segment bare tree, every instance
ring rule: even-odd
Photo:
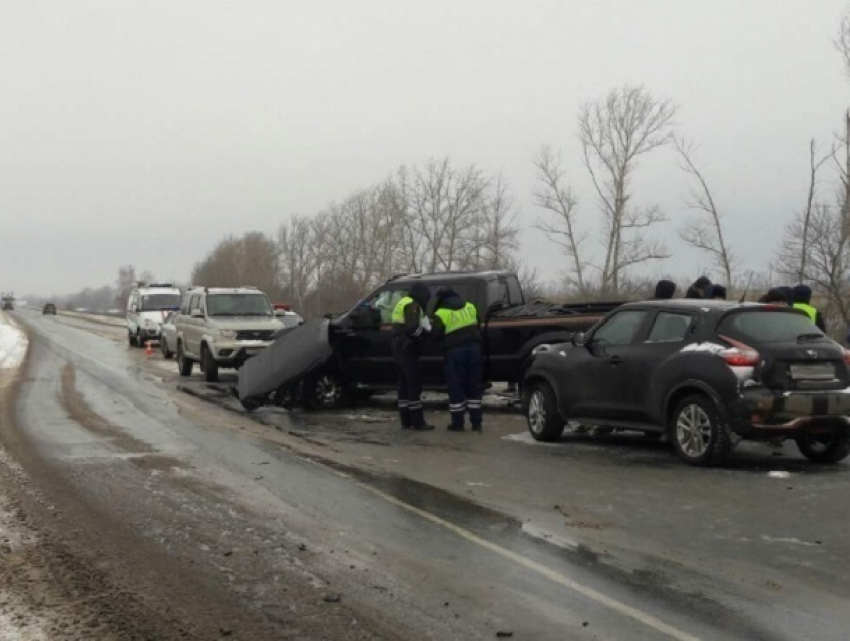
[[[805,278],[808,249],[808,242],[814,203],[815,201],[817,182],[817,173],[821,166],[834,155],[834,148],[827,154],[818,159],[817,156],[817,146],[814,138],[812,138],[809,145],[810,159],[810,167],[809,186],[806,205],[803,216],[803,222],[801,232],[800,245],[799,268],[797,272],[797,281],[802,282]]]
[[[501,174],[495,177],[482,197],[483,201],[473,244],[475,250],[473,259],[468,266],[477,269],[500,269],[514,267],[514,256],[519,247],[519,228],[517,224],[517,212],[506,182]]]
[[[601,269],[601,289],[618,295],[623,274],[629,267],[655,259],[668,258],[669,254],[663,244],[647,238],[647,229],[666,219],[655,206],[640,208],[631,203],[630,180],[637,167],[639,158],[670,141],[677,108],[671,101],[656,99],[643,86],[626,86],[612,90],[605,98],[584,104],[579,115],[579,136],[582,146],[584,162],[600,200],[606,225],[604,238],[605,256]]]
[[[585,295],[587,291],[584,273],[584,265],[580,251],[580,247],[585,237],[578,230],[576,219],[577,200],[569,186],[565,182],[560,152],[553,151],[551,147],[543,145],[533,160],[537,173],[539,187],[534,194],[534,204],[555,215],[556,223],[538,222],[536,227],[543,232],[554,242],[562,247],[570,263],[568,281],[576,286],[580,294]]]
[[[802,276],[799,280],[811,283],[817,293],[826,298],[828,307],[825,316],[841,323],[842,329],[850,326],[850,236],[850,111],[845,114],[844,131],[830,155],[835,163],[839,178],[834,204],[816,202],[805,210],[798,213],[788,225],[777,256],[777,270],[785,275],[797,277]],[[817,166],[817,162],[812,161],[812,166]]]
[[[705,179],[693,161],[694,146],[683,138],[679,139],[674,138],[673,143],[680,160],[680,168],[696,179],[697,187],[691,190],[690,199],[687,204],[689,208],[702,212],[704,216],[691,221],[681,230],[680,235],[683,240],[694,247],[708,253],[724,274],[727,287],[733,287],[733,265],[734,259],[725,240],[723,231],[722,216],[718,209]]]
[[[448,158],[439,161],[430,160],[423,169],[413,168],[410,187],[406,189],[410,196],[408,221],[409,236],[421,240],[417,244],[419,255],[410,257],[426,271],[450,270],[463,268],[475,250],[476,230],[483,208],[482,197],[488,183],[481,172],[473,166],[458,170],[452,167]]]
[[[842,16],[839,24],[839,28],[837,36],[835,40],[835,45],[842,57],[845,73],[850,75],[850,8],[848,8]]]

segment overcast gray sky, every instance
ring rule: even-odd
[[[826,146],[850,102],[850,86],[832,42],[846,0],[669,0],[473,2],[436,0],[267,2],[0,1],[0,289],[26,293],[62,293],[113,282],[119,265],[130,263],[164,277],[187,279],[191,266],[223,236],[255,229],[272,233],[291,213],[311,213],[383,178],[399,165],[449,155],[456,164],[474,163],[487,172],[502,172],[511,187],[525,226],[523,256],[549,279],[561,268],[558,250],[530,226],[542,215],[530,203],[535,179],[530,159],[542,142],[563,148],[580,202],[582,226],[595,229],[598,213],[579,159],[576,125],[578,105],[624,83],[637,83],[680,104],[679,130],[701,143],[697,160],[727,216],[732,247],[745,256],[747,268],[760,269],[768,263],[785,221],[805,200],[808,138],[816,137]],[[680,244],[675,233],[689,215],[682,205],[688,186],[669,151],[661,151],[642,166],[635,187],[638,200],[659,203],[671,219],[662,232],[676,254],[657,271],[689,275],[707,262]]]

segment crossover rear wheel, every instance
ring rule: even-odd
[[[670,424],[671,440],[677,455],[689,465],[706,466],[720,464],[728,458],[733,448],[729,428],[721,418],[713,401],[706,396],[697,394],[686,397],[678,403],[673,413]]]
[[[799,450],[806,458],[819,463],[836,463],[845,459],[850,455],[850,439],[845,432],[835,432],[828,434],[814,434],[797,437],[796,442]]]
[[[535,440],[543,442],[559,441],[565,428],[565,424],[558,413],[556,399],[554,391],[548,383],[543,381],[538,381],[531,384],[524,392],[524,407],[529,431]]]

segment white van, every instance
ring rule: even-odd
[[[162,321],[171,312],[180,308],[182,295],[181,291],[170,283],[160,284],[152,284],[136,283],[128,299],[127,310],[127,317],[128,341],[131,346],[143,347],[147,341],[159,341]]]

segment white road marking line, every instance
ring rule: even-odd
[[[577,582],[543,565],[480,537],[466,529],[444,520],[424,510],[417,508],[382,491],[359,482],[360,487],[399,507],[417,515],[471,542],[512,561],[562,586],[572,590],[606,607],[679,641],[700,641],[698,637],[667,624],[651,614],[642,611]]]

